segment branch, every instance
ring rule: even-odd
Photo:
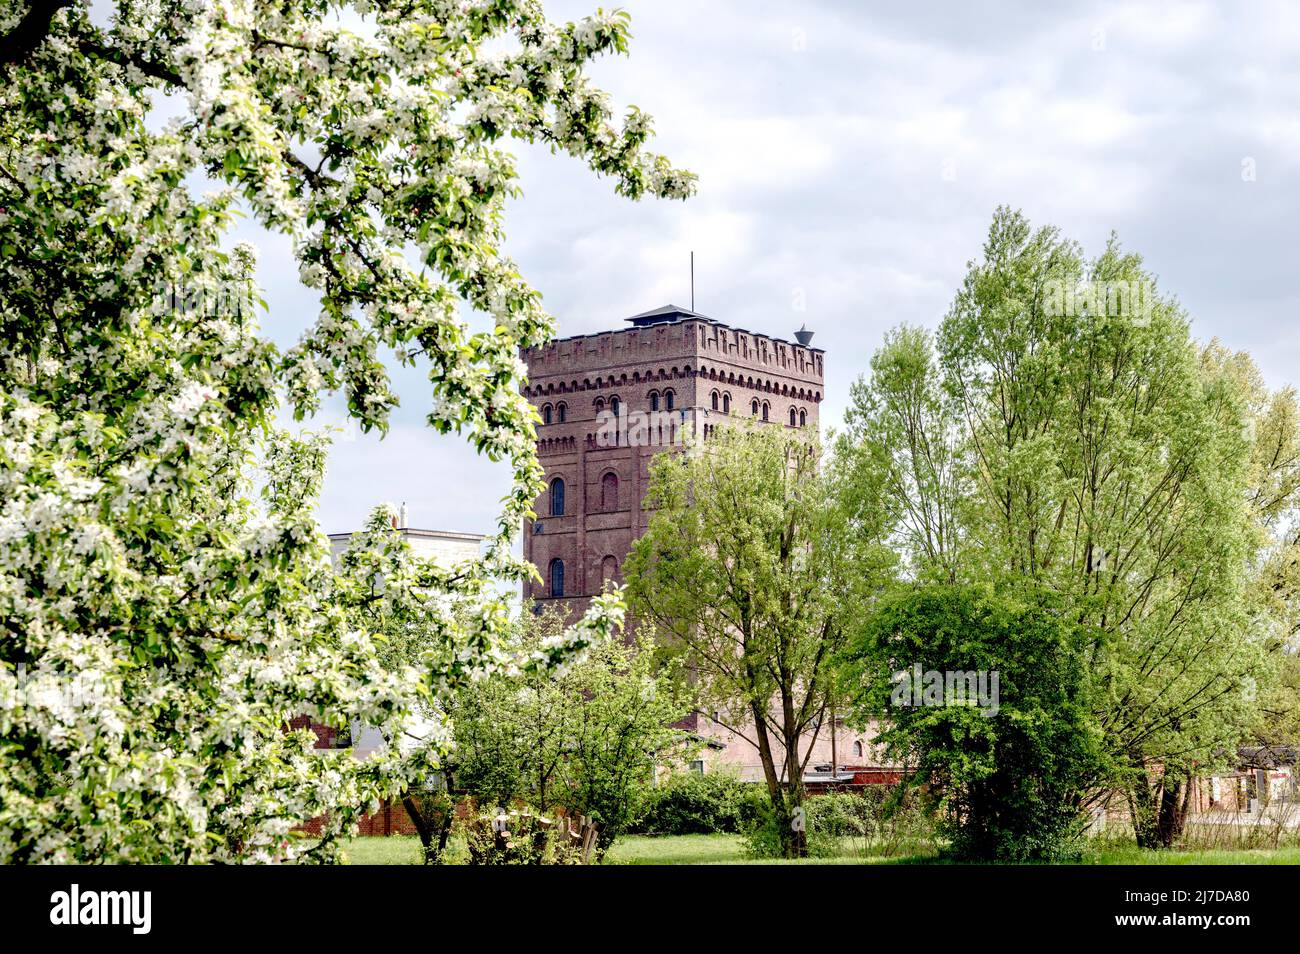
[[[144,74],[179,88],[186,88],[182,77],[169,67],[143,58],[137,53],[127,53],[120,49],[106,45],[90,39],[81,39],[77,46],[84,55],[111,62],[121,67],[133,66]]]
[[[40,47],[48,35],[53,17],[63,7],[71,5],[72,0],[34,0],[20,22],[8,33],[0,38],[0,63],[9,64],[18,64],[23,62]]]

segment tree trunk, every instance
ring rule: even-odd
[[[804,857],[807,853],[806,832],[794,830],[794,810],[798,805],[798,792],[791,791],[789,780],[784,786],[781,782],[762,710],[758,703],[751,701],[751,712],[755,722],[755,732],[761,761],[777,828],[782,855],[789,858]],[[787,779],[799,777],[789,775],[789,748],[786,749]]]
[[[787,731],[786,746],[786,769],[788,800],[789,832],[790,838],[786,856],[792,858],[808,857],[808,847],[806,826],[801,809],[803,800],[802,767],[798,749],[799,739],[797,735],[790,739]],[[799,823],[795,824],[797,814]]]
[[[1159,847],[1159,841],[1157,809],[1150,779],[1144,770],[1130,787],[1128,799],[1138,848],[1154,849]]]
[[[1148,849],[1167,849],[1172,847],[1183,833],[1190,808],[1191,782],[1190,772],[1185,772],[1178,778],[1169,770],[1156,777],[1144,770],[1130,789],[1129,800],[1138,847]]]
[[[437,864],[445,849],[455,816],[454,805],[449,805],[445,809],[428,813],[432,816],[427,818],[412,795],[408,793],[402,798],[402,803],[412,821],[421,843],[423,864]]]
[[[1174,782],[1167,773],[1163,780],[1159,817],[1157,828],[1159,848],[1171,848],[1183,834],[1190,805],[1191,785],[1190,772],[1184,777]]]

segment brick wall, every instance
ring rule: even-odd
[[[538,450],[550,486],[557,477],[564,482],[564,511],[553,515],[549,489],[534,505],[538,518],[524,527],[524,556],[538,567],[544,580],[525,589],[524,599],[544,604],[551,601],[551,562],[559,560],[565,569],[562,604],[571,618],[581,614],[608,577],[621,583],[623,562],[634,540],[644,532],[647,518],[641,506],[648,484],[650,459],[666,447],[653,426],[649,443],[601,443],[600,412],[617,399],[623,417],[651,414],[656,394],[663,422],[669,392],[679,427],[700,433],[729,421],[754,419],[754,403],[771,424],[788,427],[792,408],[797,426],[816,429],[824,387],[823,352],[697,317],[560,340],[522,353],[530,374],[525,393],[548,422],[538,428]],[[606,490],[609,476],[617,483],[616,499]]]

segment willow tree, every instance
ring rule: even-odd
[[[1245,737],[1258,719],[1257,691],[1270,682],[1294,606],[1294,540],[1285,530],[1296,509],[1294,396],[1267,394],[1248,358],[1194,342],[1185,312],[1114,238],[1094,260],[1050,228],[1034,230],[1021,215],[1002,208],[935,338],[915,328],[896,331],[873,360],[871,377],[855,386],[844,444],[859,469],[885,484],[884,506],[913,574],[1032,592],[1040,587],[1069,606],[1078,624],[1096,635],[1086,650],[1099,726],[1117,771],[1080,796],[1081,803],[1102,797],[1106,783],[1127,791],[1142,844],[1169,843],[1178,831],[1191,775],[1215,766]]]
[[[693,178],[643,149],[650,123],[634,108],[616,125],[606,98],[583,74],[590,59],[627,48],[626,15],[604,12],[575,23],[552,24],[531,0],[315,3],[298,0],[126,0],[94,8],[85,0],[0,0],[0,789],[0,861],[187,861],[287,857],[305,847],[286,838],[295,824],[329,811],[329,826],[310,857],[330,857],[335,837],[361,812],[426,773],[445,749],[446,726],[421,726],[415,699],[435,702],[458,684],[511,660],[499,645],[509,619],[490,582],[536,573],[511,555],[511,539],[542,487],[518,349],[546,341],[554,324],[502,249],[504,201],[518,190],[509,140],[537,143],[575,156],[629,197],[688,195]],[[395,401],[381,353],[428,369],[431,427],[463,434],[482,454],[510,462],[515,481],[483,561],[424,582],[481,608],[444,623],[419,671],[385,672],[366,631],[336,607],[327,545],[312,516],[323,456],[317,443],[277,438],[271,424],[281,395],[300,417],[317,407],[322,392],[341,388],[362,428],[383,430]],[[291,266],[320,302],[298,345],[281,352],[258,331],[254,249],[229,247],[229,227],[238,211],[292,242]],[[393,745],[368,762],[311,755],[309,734],[281,731],[301,711],[382,727]],[[558,654],[611,632],[618,608],[603,600],[591,618],[551,647]],[[462,305],[490,317],[489,329],[470,334]],[[174,119],[155,123],[150,110],[169,99]],[[218,190],[199,197],[186,184],[206,177]]]
[[[794,820],[804,795],[803,776],[817,735],[837,697],[835,658],[844,644],[846,619],[856,611],[855,587],[866,589],[890,560],[871,533],[851,534],[852,514],[837,505],[831,475],[824,469],[821,450],[802,433],[778,427],[723,428],[707,442],[686,453],[658,455],[652,464],[646,506],[653,510],[646,533],[635,543],[626,565],[630,613],[653,624],[680,653],[694,684],[698,709],[718,714],[721,723],[757,749],[783,852],[793,856],[806,853],[806,837]]]

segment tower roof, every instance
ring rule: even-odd
[[[710,318],[694,311],[674,304],[669,304],[623,319],[638,327],[662,323],[669,323],[679,321],[685,318],[697,318],[712,321]]]

